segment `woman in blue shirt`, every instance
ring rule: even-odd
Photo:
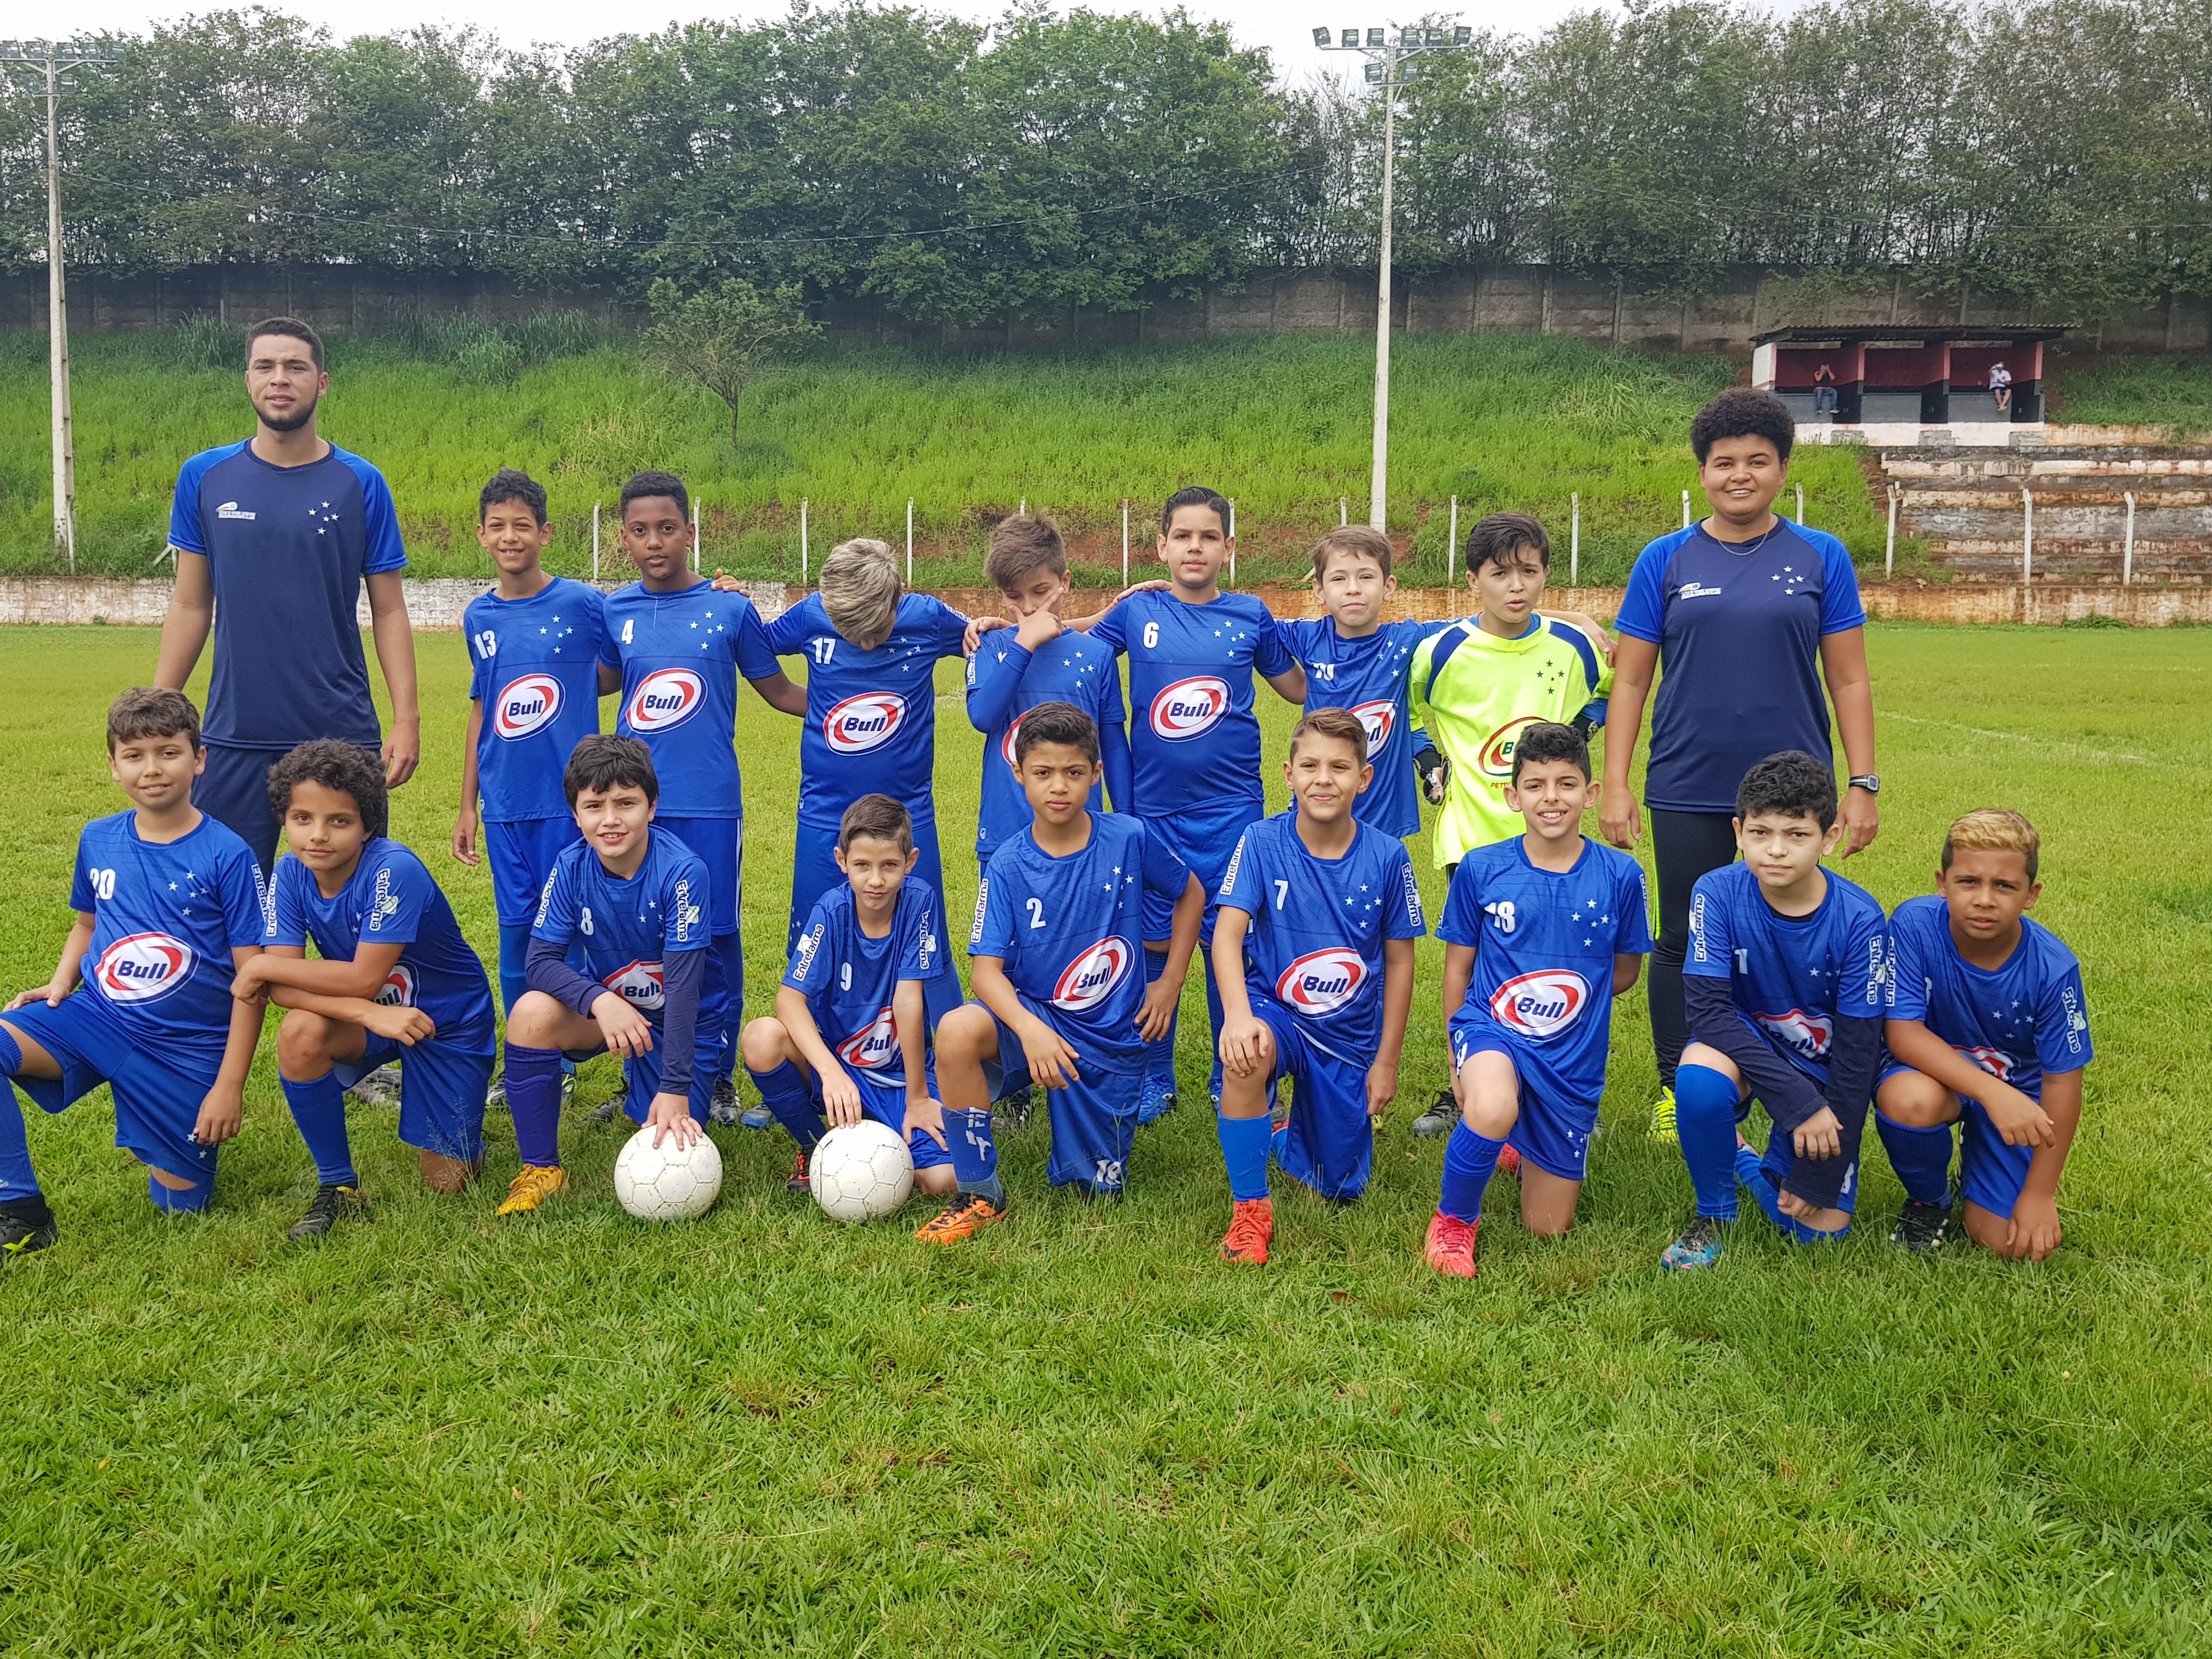
[[[1638,557],[1620,616],[1600,817],[1605,839],[1630,849],[1640,837],[1639,806],[1629,782],[1634,746],[1656,669],[1664,667],[1654,711],[1644,805],[1650,817],[1662,921],[1648,999],[1662,1089],[1651,1133],[1674,1139],[1674,1073],[1688,1036],[1682,989],[1692,890],[1699,877],[1735,860],[1732,817],[1737,786],[1753,763],[1784,750],[1831,756],[1830,700],[1849,769],[1841,808],[1846,858],[1873,842],[1878,829],[1875,729],[1862,607],[1853,567],[1840,540],[1778,517],[1771,507],[1786,482],[1796,423],[1779,398],[1740,387],[1720,394],[1694,417],[1690,435],[1712,513],[1698,525],[1650,542]]]

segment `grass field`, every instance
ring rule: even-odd
[[[917,580],[923,586],[977,582],[988,523],[1026,501],[1053,512],[1073,533],[1080,580],[1103,586],[1119,580],[1121,499],[1131,497],[1138,557],[1146,547],[1146,513],[1186,483],[1212,483],[1237,501],[1242,583],[1303,574],[1311,540],[1339,519],[1339,497],[1364,521],[1369,474],[1373,346],[1357,337],[1282,336],[1235,342],[1046,354],[841,349],[764,383],[746,400],[744,444],[733,453],[721,404],[641,374],[625,352],[607,345],[485,375],[479,355],[378,339],[336,345],[322,431],[378,463],[392,483],[417,575],[478,574],[484,564],[471,535],[478,488],[501,464],[521,465],[549,485],[559,535],[547,563],[564,574],[588,573],[592,503],[614,507],[622,479],[646,465],[677,470],[702,501],[708,561],[752,578],[799,576],[799,509],[806,499],[812,556],[859,532],[902,544],[907,500],[915,501]],[[1463,522],[1505,507],[1540,512],[1553,526],[1565,567],[1571,494],[1582,495],[1585,578],[1621,580],[1638,547],[1680,520],[1680,491],[1696,483],[1686,434],[1690,416],[1730,375],[1725,359],[1611,352],[1559,336],[1410,336],[1395,349],[1392,528],[1415,550],[1403,580],[1441,582],[1451,497],[1460,498]],[[162,546],[176,471],[185,456],[250,432],[237,373],[211,366],[205,335],[86,337],[75,356],[82,569],[146,574]],[[52,570],[43,337],[0,336],[0,572]],[[1878,558],[1884,525],[1850,453],[1816,449],[1798,464],[1812,521]]]
[[[1850,872],[1889,903],[1926,888],[1943,823],[1974,805],[2019,805],[2045,833],[2045,919],[2084,959],[2099,1059],[2063,1200],[2067,1245],[2042,1269],[2012,1268],[1963,1249],[1903,1261],[1881,1241],[1899,1189],[1871,1151],[1860,1236],[1815,1256],[1747,1224],[1715,1273],[1663,1279],[1655,1263],[1690,1203],[1680,1158],[1640,1133],[1654,1082],[1639,992],[1626,1003],[1581,1227],[1549,1245],[1523,1234],[1501,1183],[1474,1284],[1439,1281],[1416,1255],[1442,1155],[1403,1125],[1443,1077],[1434,998],[1442,952],[1426,945],[1403,1091],[1366,1200],[1342,1209],[1285,1194],[1274,1264],[1231,1270],[1212,1255],[1228,1207],[1211,1121],[1190,1104],[1139,1137],[1126,1200],[1095,1206],[1046,1193],[1041,1127],[1003,1142],[1018,1215],[970,1249],[930,1254],[895,1227],[841,1231],[782,1191],[782,1138],[721,1131],[728,1184],[702,1223],[659,1231],[628,1221],[608,1191],[620,1130],[565,1125],[576,1194],[521,1225],[492,1218],[515,1154],[496,1117],[486,1183],[458,1201],[422,1194],[388,1110],[356,1110],[356,1146],[378,1212],[318,1249],[279,1242],[313,1188],[264,1050],[209,1216],[165,1222],[111,1140],[104,1096],[30,1127],[63,1239],[0,1273],[0,1651],[13,1655],[708,1653],[2175,1656],[2203,1653],[2212,1578],[2212,1324],[2204,1231],[2212,1150],[2201,1079],[2212,1009],[2212,665],[2197,632],[1875,629],[1870,634],[1887,789],[1883,837]],[[0,984],[42,982],[62,934],[76,830],[119,803],[100,765],[99,711],[152,662],[149,632],[0,630],[12,678],[40,691],[0,706],[0,763],[16,808],[0,878]],[[433,860],[479,945],[494,945],[487,881],[447,860],[465,684],[459,637],[425,635],[425,766],[394,801],[395,830]],[[750,969],[756,1009],[776,966],[794,799],[796,726],[749,701],[740,739],[751,806]],[[973,901],[959,825],[973,809],[978,744],[947,699],[938,771],[953,914]],[[1204,1063],[1194,993],[1181,1060],[1187,1079]],[[586,1070],[587,1099],[614,1086],[605,1060]]]

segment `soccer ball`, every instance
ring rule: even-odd
[[[720,1193],[723,1176],[721,1155],[713,1141],[702,1133],[688,1149],[678,1147],[672,1130],[656,1149],[651,1127],[641,1128],[623,1146],[614,1168],[614,1187],[619,1202],[630,1215],[642,1220],[669,1221],[695,1218],[711,1207]]]
[[[808,1163],[811,1194],[823,1212],[832,1218],[848,1224],[887,1218],[905,1204],[913,1187],[914,1164],[905,1139],[891,1128],[872,1119],[831,1129],[819,1140]]]

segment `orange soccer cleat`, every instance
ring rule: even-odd
[[[1431,1218],[1425,1238],[1425,1256],[1431,1266],[1447,1276],[1471,1279],[1476,1276],[1475,1246],[1480,1221],[1465,1222],[1438,1211]]]
[[[947,1245],[965,1240],[1004,1217],[1009,1212],[1004,1204],[995,1205],[980,1194],[956,1193],[943,1212],[915,1232],[917,1241]]]
[[[1219,1248],[1222,1260],[1266,1265],[1273,1230],[1271,1199],[1263,1198],[1235,1201],[1231,1222]]]

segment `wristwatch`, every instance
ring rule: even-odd
[[[1878,775],[1869,774],[1851,776],[1848,779],[1847,787],[1861,789],[1871,795],[1878,795],[1881,789],[1881,780]]]

